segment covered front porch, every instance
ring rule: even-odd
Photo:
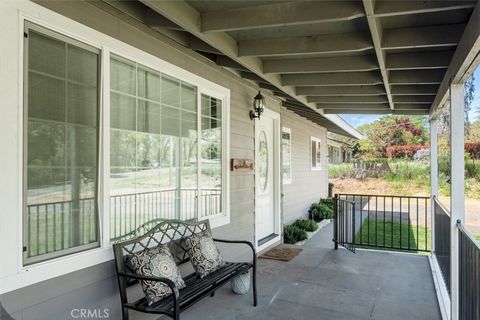
[[[180,314],[182,319],[389,319],[480,319],[478,275],[480,247],[464,228],[464,82],[480,61],[480,4],[476,1],[276,1],[272,2],[139,0],[135,1],[24,1],[0,3],[4,55],[0,84],[8,99],[2,102],[5,158],[0,193],[5,200],[0,213],[0,239],[3,249],[0,283],[0,320],[75,319],[76,310],[108,311],[106,319],[123,318],[111,245],[157,219],[211,220],[215,237],[253,242],[260,256],[268,246],[282,242],[282,226],[306,216],[310,202],[326,195],[328,182],[327,132],[357,138],[356,131],[338,115],[345,114],[430,115],[431,191],[427,197],[406,204],[400,194],[398,208],[388,210],[389,201],[370,195],[349,195],[336,201],[335,219],[303,245],[300,255],[288,262],[258,259],[258,307],[252,307],[252,294],[234,295],[227,285]],[[452,195],[447,209],[438,203],[438,129],[446,112]],[[67,61],[79,62],[73,70],[92,73],[79,98],[54,88],[76,85],[67,69],[59,72],[53,54],[44,66],[42,50],[57,46]],[[267,234],[258,235],[259,199],[268,185],[271,198],[265,197],[269,210]],[[55,139],[35,133],[31,123],[63,123]],[[67,130],[87,122],[91,138],[87,144]],[[385,222],[399,222],[400,242],[387,241]],[[58,103],[58,111],[45,112],[53,102],[43,100],[46,91],[27,80],[37,77],[47,86],[49,98]],[[93,61],[89,68],[81,68],[83,60],[68,51],[71,46]],[[268,127],[275,139],[269,140],[260,124],[271,112]],[[373,246],[369,228],[364,239],[361,224],[369,227],[372,218],[375,230]],[[158,319],[158,315],[132,313],[130,319]],[[44,147],[55,140],[60,161]],[[250,103],[260,89],[266,96],[260,105]],[[244,258],[240,252],[225,251],[225,258]],[[142,297],[140,285],[128,292]],[[151,150],[162,142],[166,142],[162,151]],[[241,170],[234,170],[233,162],[243,163]],[[57,200],[58,186],[62,186],[62,200]],[[88,103],[90,118],[83,115]],[[383,225],[382,239],[376,225]],[[411,207],[416,205],[416,216],[411,215]],[[372,246],[386,251],[364,249]]]
[[[404,319],[415,320],[441,319],[428,256],[416,254],[367,250],[357,250],[356,255],[346,250],[333,250],[333,222],[321,230],[305,243],[299,255],[289,262],[262,259],[258,260],[258,283],[259,305],[255,308],[251,307],[251,293],[241,296],[233,294],[228,285],[217,291],[214,298],[208,298],[183,313],[182,319],[208,320],[259,319],[326,319],[333,320],[340,319],[351,320],[379,319],[400,320]],[[132,319],[144,319],[139,316]]]

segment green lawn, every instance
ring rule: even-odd
[[[421,226],[413,225],[401,224],[398,222],[383,221],[365,220],[362,225],[360,230],[355,237],[355,242],[357,247],[366,247],[376,249],[381,249],[384,247],[393,247],[395,251],[403,251],[411,249],[415,250],[431,250],[431,230]]]

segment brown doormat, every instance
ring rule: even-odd
[[[278,245],[261,255],[260,258],[276,260],[283,261],[289,261],[291,260],[299,254],[302,250],[301,248],[298,248],[281,245]]]

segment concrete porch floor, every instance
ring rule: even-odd
[[[289,262],[283,262],[263,259],[259,259],[258,276],[258,284],[259,304],[256,308],[252,306],[253,297],[251,291],[247,295],[240,296],[232,293],[229,285],[224,286],[213,298],[206,298],[180,315],[182,320],[276,319],[321,319],[330,320],[341,319],[416,320],[441,319],[433,281],[427,256],[408,254],[359,250],[354,254],[344,249],[332,250],[332,236],[333,228],[331,223],[315,235],[303,246],[303,250],[296,258]]]

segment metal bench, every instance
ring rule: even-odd
[[[189,261],[189,257],[185,247],[184,239],[192,235],[205,231],[210,232],[210,226],[208,221],[194,223],[177,220],[164,220],[142,235],[132,239],[122,242],[113,245],[122,309],[123,320],[129,320],[129,309],[152,314],[164,314],[178,320],[181,312],[207,296],[213,297],[216,289],[228,282],[234,277],[251,269],[253,274],[253,288],[254,306],[257,306],[256,273],[256,254],[254,246],[249,241],[241,241],[213,239],[217,242],[248,245],[252,250],[253,262],[227,262],[225,266],[203,278],[199,278],[194,272],[183,278],[187,287],[179,290],[170,279],[138,275],[131,270],[127,261],[134,253],[163,244],[168,244],[177,265],[181,265]],[[141,280],[145,280],[162,282],[169,286],[174,293],[149,306],[145,297],[133,302],[128,302],[127,288]]]

